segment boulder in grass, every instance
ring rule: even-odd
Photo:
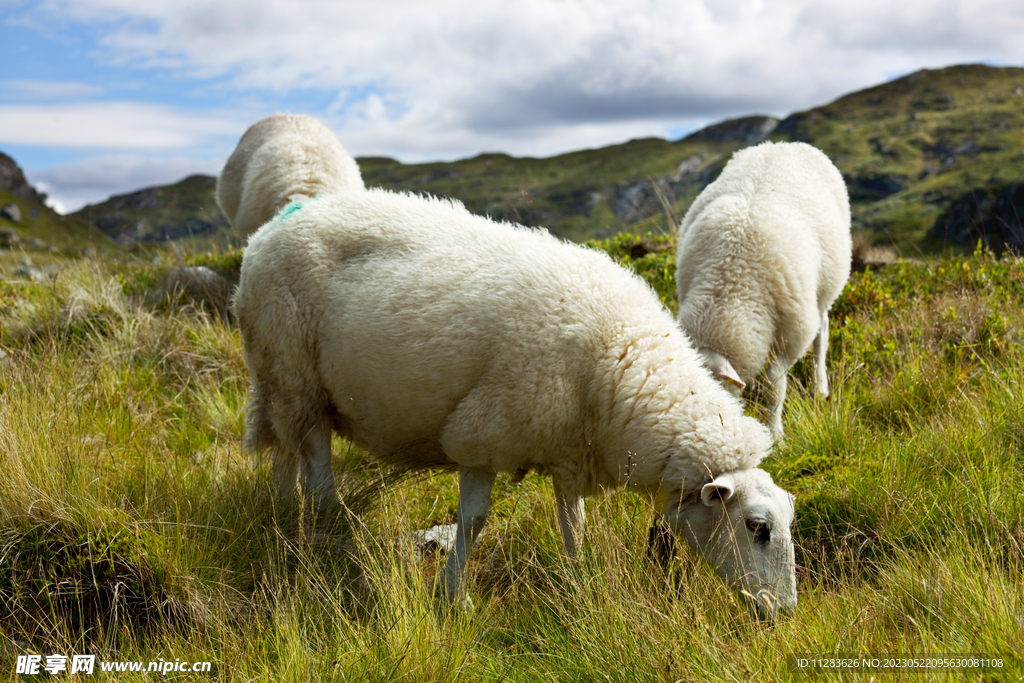
[[[230,300],[235,286],[227,279],[206,266],[188,267],[175,267],[169,272],[155,294],[160,302],[169,299],[185,303],[214,312],[223,318],[227,318]]]
[[[9,203],[0,208],[0,216],[9,220],[15,223],[20,223],[22,218],[21,210],[15,203]]]
[[[437,525],[425,530],[418,530],[410,533],[400,539],[399,546],[411,548],[414,557],[419,558],[423,553],[436,552],[446,553],[451,551],[455,544],[457,536],[457,524],[446,524],[444,525]]]
[[[12,248],[20,245],[21,239],[17,232],[11,228],[4,227],[0,227],[0,248]]]

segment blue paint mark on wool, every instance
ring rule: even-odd
[[[283,208],[278,216],[278,220],[282,221],[292,214],[299,210],[302,206],[302,201],[294,201]]]
[[[290,203],[284,207],[269,221],[260,228],[258,232],[272,231],[284,224],[286,218],[300,209],[303,205],[302,201],[297,200]]]

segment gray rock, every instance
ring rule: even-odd
[[[751,145],[755,144],[763,140],[776,129],[780,122],[775,117],[756,115],[742,118],[723,121],[695,132],[688,137],[696,139],[717,140],[739,140]]]
[[[429,529],[415,531],[399,539],[397,544],[401,547],[411,548],[413,555],[417,560],[425,552],[438,552],[447,553],[454,547],[456,539],[457,525],[452,524],[434,526]]]
[[[19,245],[21,243],[21,239],[17,232],[13,229],[4,227],[5,228],[0,228],[0,248],[12,248]]]
[[[22,219],[21,209],[15,203],[9,203],[0,208],[0,216],[1,216],[15,223],[20,223]]]
[[[645,179],[634,184],[624,184],[616,188],[610,203],[611,210],[617,217],[628,222],[633,222],[643,217],[643,208],[654,194],[649,181]]]
[[[229,280],[205,266],[196,267],[176,267],[170,271],[159,288],[155,292],[156,303],[167,300],[178,301],[209,310],[224,318],[228,316],[230,299],[233,293],[234,286]]]
[[[36,266],[23,264],[16,267],[14,270],[15,275],[21,277],[31,280],[39,284],[45,284],[49,282],[49,279],[42,269]]]
[[[672,178],[673,181],[678,183],[685,177],[694,174],[699,171],[705,159],[704,155],[693,155],[681,162],[678,166],[675,173]]]

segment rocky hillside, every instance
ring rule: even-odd
[[[86,222],[72,216],[61,216],[45,205],[46,196],[33,188],[27,181],[22,170],[12,158],[0,151],[0,256],[24,261],[25,253],[61,253],[76,255],[90,249],[101,250],[111,246],[102,234],[88,226]]]
[[[674,143],[658,138],[642,139],[600,149],[575,152],[544,159],[511,157],[503,154],[485,154],[471,159],[447,163],[406,165],[390,159],[372,158],[358,159],[367,185],[456,197],[464,202],[471,211],[532,226],[544,226],[559,236],[578,241],[609,236],[626,229],[642,232],[666,230],[666,208],[677,214],[709,183],[733,151],[761,140],[776,127],[777,120],[762,115],[719,123]]]
[[[826,106],[788,116],[773,132],[772,139],[807,141],[828,154],[845,175],[858,224],[907,246],[917,246],[926,250],[958,245],[971,247],[982,238],[998,251],[1005,244],[1022,247],[1020,216],[1024,216],[1024,194],[1016,190],[1024,180],[1024,69],[971,65],[921,71],[895,81],[845,96]]]
[[[103,202],[82,208],[75,214],[124,246],[136,243],[191,238],[215,239],[228,236],[229,225],[216,203],[215,196],[216,178],[202,175],[192,175],[172,185],[147,188],[123,195],[114,196]]]
[[[7,192],[16,197],[26,201],[42,205],[45,201],[46,197],[29,185],[22,170],[10,156],[0,152],[0,189]]]
[[[979,238],[998,252],[1007,245],[1022,249],[1024,195],[1024,69],[968,65],[919,72],[836,100],[827,105],[791,115],[780,122],[767,117],[750,117],[713,125],[674,143],[658,139],[638,140],[617,146],[542,159],[517,159],[499,154],[446,164],[403,165],[388,159],[360,159],[367,184],[459,197],[471,210],[532,225],[544,225],[560,236],[578,240],[605,236],[624,229],[641,232],[665,230],[667,216],[678,220],[701,189],[713,180],[735,150],[766,138],[777,141],[804,141],[823,149],[842,171],[851,195],[854,224],[870,241],[895,245],[907,253],[955,248],[973,249]]]

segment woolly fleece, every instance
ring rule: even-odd
[[[702,192],[686,214],[679,230],[676,277],[679,305],[678,321],[696,347],[725,355],[745,383],[750,384],[770,359],[777,358],[788,368],[805,353],[821,327],[822,318],[849,279],[851,259],[850,212],[847,190],[839,172],[823,152],[805,143],[765,143],[737,152],[717,179]]]
[[[549,234],[472,215],[456,202],[373,189],[316,198],[266,224],[252,236],[245,252],[235,304],[252,381],[245,444],[250,451],[274,445],[278,458],[292,458],[306,434],[327,424],[382,459],[404,467],[453,467],[515,472],[533,469],[550,475],[564,492],[587,496],[624,484],[647,492],[694,490],[720,473],[755,467],[770,449],[770,436],[712,376],[647,284],[616,265],[604,254],[560,241]]]

